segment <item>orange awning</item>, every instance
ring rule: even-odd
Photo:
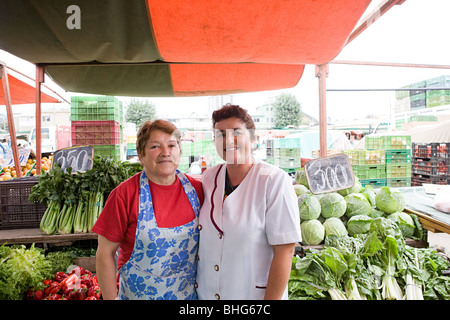
[[[139,96],[177,96],[210,95],[289,88],[295,86],[301,78],[304,64],[324,64],[336,57],[344,46],[351,32],[371,1],[367,0],[297,0],[285,1],[263,0],[108,0],[97,1],[87,0],[61,1],[42,0],[38,1],[0,1],[0,48],[32,63],[44,65],[46,74],[67,91],[112,95]],[[68,11],[69,5],[78,7],[79,28],[72,28],[70,23],[77,20],[76,11]]]
[[[28,84],[9,74],[8,75],[8,79],[10,92],[11,102],[12,105],[19,104],[35,104],[35,88]],[[43,103],[58,103],[58,100],[48,95],[41,93],[41,98]],[[2,86],[0,84],[0,105],[5,105],[5,94]]]

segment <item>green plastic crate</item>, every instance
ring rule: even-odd
[[[411,178],[411,163],[403,163],[405,164],[397,163],[389,163],[391,164],[386,164],[386,177],[389,178],[404,178],[406,177]]]
[[[94,151],[94,155],[99,155],[106,158],[115,158],[116,160],[120,160],[120,145],[93,145]]]
[[[411,163],[411,150],[386,150],[386,162],[387,164],[394,163],[402,163],[400,164],[407,163]]]
[[[301,156],[300,148],[276,148],[274,149],[273,150],[273,156],[277,158],[277,157],[280,158],[284,157],[287,158],[300,158]]]
[[[411,177],[406,177],[404,178],[387,178],[386,181],[387,179],[386,185],[389,187],[410,187],[411,185]]]
[[[352,166],[353,174],[361,180],[378,179],[386,179],[386,165],[382,164],[384,165],[356,165]]]
[[[365,146],[367,150],[379,150],[406,149],[404,150],[411,149],[411,136],[407,135],[366,135],[365,138]]]
[[[364,180],[360,180],[361,185],[364,187],[368,185],[372,186],[375,189],[382,187],[387,185],[387,179],[362,179]]]
[[[378,165],[385,164],[385,150],[369,150],[357,149],[355,150],[344,150],[343,153],[347,155],[349,159],[350,164],[355,165]]]
[[[117,99],[117,98],[109,96],[73,96],[71,99],[71,121],[95,121],[102,120],[100,121],[113,120],[122,123],[123,121],[123,109],[122,102]]]

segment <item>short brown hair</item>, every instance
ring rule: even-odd
[[[238,105],[233,105],[229,103],[217,110],[212,113],[212,117],[213,129],[215,128],[215,124],[220,121],[230,118],[235,117],[239,119],[244,123],[246,127],[250,132],[251,138],[254,139],[256,138],[255,131],[255,125],[251,117],[246,110],[242,108]]]
[[[146,144],[151,135],[151,133],[158,130],[166,133],[175,136],[181,151],[181,133],[177,127],[170,122],[165,120],[158,119],[153,121],[146,121],[142,124],[137,133],[136,148],[138,154],[144,156],[145,156],[145,150]]]

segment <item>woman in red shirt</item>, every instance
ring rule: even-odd
[[[180,172],[177,168],[180,160],[181,148],[179,131],[172,123],[162,120],[146,121],[138,131],[136,147],[139,159],[144,168],[143,172],[139,173],[122,183],[110,193],[100,216],[91,231],[98,233],[97,268],[97,275],[104,299],[196,299],[197,295],[195,290],[196,262],[198,243],[198,214],[203,198],[201,182]],[[119,269],[119,290],[117,290],[116,273]],[[115,257],[117,249],[120,254],[116,265]]]

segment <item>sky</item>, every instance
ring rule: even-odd
[[[450,8],[450,0],[406,0],[402,5],[396,6],[390,10],[354,40],[342,49],[334,60],[381,62],[388,62],[442,65],[450,66],[450,43],[446,34],[450,26],[448,15]],[[327,89],[392,89],[437,76],[450,74],[450,69],[433,69],[330,64],[327,80]],[[326,98],[328,118],[334,121],[349,121],[369,115],[388,115],[395,102],[394,91],[380,92],[328,91]],[[264,104],[268,99],[281,93],[292,93],[302,105],[302,111],[318,119],[319,110],[318,89],[318,80],[315,76],[315,65],[306,65],[303,75],[298,84],[293,88],[281,90],[252,93],[243,93],[234,95],[234,103],[252,111],[258,106]],[[147,98],[156,105],[158,114],[173,113],[186,114],[186,111],[207,112],[208,97],[172,98]],[[0,50],[0,60],[9,66],[34,77],[35,70],[33,65]],[[46,77],[46,84],[67,97],[71,96]],[[363,17],[377,7],[381,0],[373,0]],[[118,97],[126,102],[129,100]]]

